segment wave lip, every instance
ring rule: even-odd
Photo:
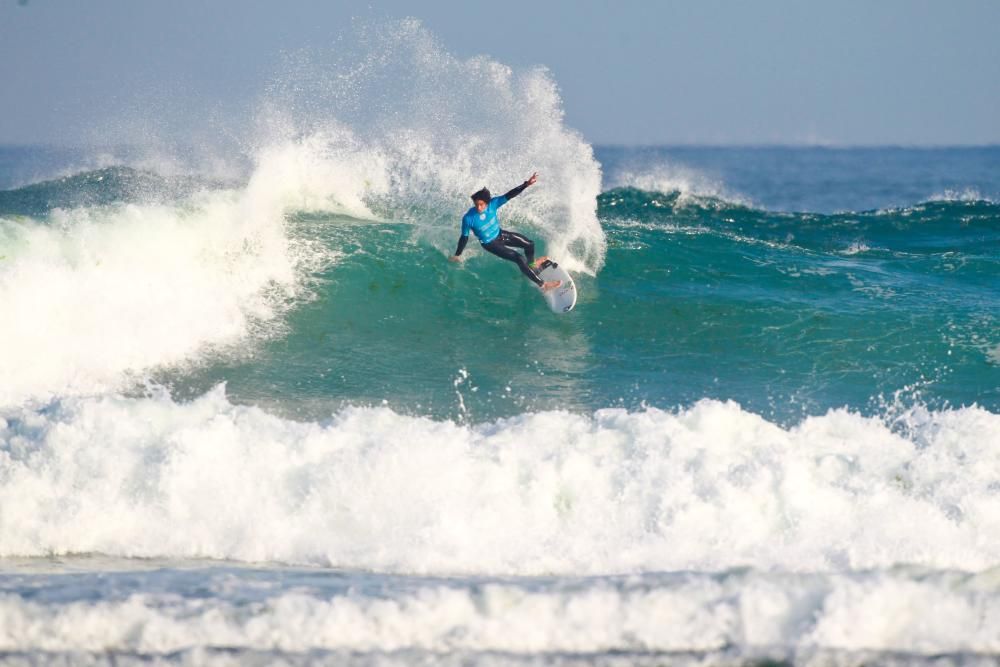
[[[720,205],[747,207],[754,207],[753,202],[747,198],[730,191],[721,181],[712,178],[698,170],[680,165],[660,164],[638,170],[626,169],[618,169],[605,181],[604,190],[627,188],[675,197],[677,205],[716,202]]]
[[[928,202],[955,202],[996,204],[997,202],[981,194],[979,190],[970,187],[958,190],[954,189],[948,189],[934,195],[928,199]]]
[[[218,189],[222,187],[222,182],[206,182],[198,178],[187,176],[166,177],[154,172],[128,167],[116,166],[74,173],[57,179],[39,182],[13,189],[0,191],[0,216],[29,216],[37,218],[44,216],[54,209],[71,209],[104,206],[121,203],[149,203],[166,204],[186,198],[204,189]]]
[[[745,566],[803,571],[887,568],[903,562],[941,569],[981,570],[1000,561],[1000,513],[994,487],[1000,462],[993,446],[1000,432],[1000,416],[977,407],[937,412],[913,410],[891,424],[838,409],[785,429],[732,404],[705,400],[682,412],[603,410],[589,416],[555,412],[531,414],[474,427],[399,415],[387,409],[346,409],[324,423],[297,423],[229,403],[221,387],[192,403],[175,403],[166,397],[66,399],[39,411],[23,408],[8,413],[0,435],[0,556],[88,553],[133,557],[207,558],[311,564],[402,573],[575,574],[720,569]]]

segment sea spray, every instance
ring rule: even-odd
[[[604,259],[604,236],[596,217],[595,198],[600,193],[601,173],[591,148],[579,134],[566,126],[557,86],[544,67],[518,71],[483,56],[461,60],[448,52],[417,20],[407,20],[364,27],[347,55],[307,49],[290,56],[262,99],[257,134],[267,145],[298,146],[312,155],[307,159],[319,169],[352,174],[354,179],[332,195],[339,201],[365,201],[383,217],[410,221],[422,226],[434,243],[447,250],[457,238],[455,218],[469,203],[469,194],[486,184],[497,193],[514,186],[537,170],[541,176],[540,185],[505,209],[511,223],[539,236],[568,267],[593,274],[600,269]]]

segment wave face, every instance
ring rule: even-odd
[[[614,263],[636,278],[632,294],[641,295],[648,288],[662,294],[652,300],[674,312],[681,324],[669,328],[671,341],[690,352],[698,350],[730,388],[741,384],[737,372],[752,383],[738,398],[743,405],[753,403],[752,388],[773,387],[784,398],[792,397],[822,409],[844,404],[859,406],[873,396],[878,409],[896,392],[916,393],[938,405],[979,403],[997,409],[997,294],[993,288],[1000,266],[1000,206],[990,201],[971,199],[933,201],[898,209],[832,214],[770,212],[721,199],[677,192],[661,193],[624,188],[601,194],[600,209],[614,257],[619,246],[628,260]],[[697,294],[697,308],[687,309],[683,294]],[[776,376],[800,375],[794,389]],[[656,315],[643,315],[650,329],[665,329],[652,323]],[[740,370],[728,373],[725,366],[736,364]]]
[[[277,162],[264,162],[246,188],[201,191],[170,204],[122,203],[54,210],[40,220],[9,215],[4,224],[1,297],[14,325],[4,328],[0,356],[9,372],[0,390],[6,404],[134,386],[150,377],[173,387],[177,396],[195,397],[224,380],[234,400],[268,405],[280,413],[318,419],[347,404],[383,404],[404,413],[481,422],[533,410],[689,405],[705,397],[730,401],[784,424],[846,405],[866,414],[884,414],[898,403],[922,403],[933,409],[976,404],[996,412],[999,405],[996,277],[1000,242],[1000,206],[985,200],[932,201],[900,209],[841,214],[779,213],[691,193],[612,189],[596,199],[608,261],[597,277],[580,274],[581,306],[572,318],[550,320],[528,284],[510,267],[471,247],[464,267],[448,265],[458,225],[440,210],[426,223],[364,219],[358,207],[329,202],[327,211],[305,206],[301,181],[278,177]],[[512,214],[514,228],[545,238]]]
[[[607,407],[687,406],[703,398],[733,401],[784,425],[846,405],[864,414],[890,414],[897,406],[918,403],[935,410],[977,404],[995,412],[999,408],[996,280],[1000,242],[1000,207],[988,201],[936,201],[898,209],[846,214],[776,213],[712,198],[623,188],[601,193],[597,208],[607,240],[606,265],[595,278],[579,273],[580,306],[571,318],[550,319],[528,283],[516,271],[473,247],[461,268],[444,261],[453,246],[454,226],[438,236],[410,223],[360,221],[330,213],[295,213],[287,219],[289,234],[308,237],[341,254],[336,263],[314,275],[316,299],[288,313],[288,333],[261,348],[253,359],[219,359],[193,372],[159,374],[183,396],[194,397],[223,381],[234,400],[281,405],[280,413],[318,419],[347,404],[387,405],[398,412],[478,422],[535,410],[569,409],[590,412]],[[514,228],[534,234],[528,224]]]

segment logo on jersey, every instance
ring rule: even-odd
[[[486,215],[487,214],[483,213],[479,215],[481,221],[486,219]]]

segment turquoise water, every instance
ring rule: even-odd
[[[749,410],[785,422],[845,405],[871,415],[899,398],[937,408],[978,404],[994,412],[1000,407],[997,274],[1000,269],[1000,205],[973,196],[914,202],[907,206],[846,213],[795,213],[772,211],[711,195],[614,187],[597,197],[597,217],[608,244],[602,269],[595,275],[578,274],[579,307],[565,318],[551,315],[529,283],[510,267],[473,247],[461,268],[443,261],[452,236],[446,211],[435,211],[442,221],[370,221],[339,214],[288,212],[286,233],[337,254],[337,259],[309,275],[307,292],[285,316],[281,334],[258,342],[252,359],[240,354],[207,355],[197,369],[162,367],[154,376],[180,396],[193,397],[224,381],[232,398],[315,420],[344,405],[387,405],[398,412],[481,421],[532,410],[590,411],[604,407],[683,406],[705,397],[738,402]],[[205,186],[192,178],[158,178],[154,174],[123,168],[84,173],[0,193],[0,213],[42,218],[59,206],[115,206],[119,201],[171,202]],[[540,231],[513,214],[512,227],[537,237]],[[815,153],[815,169],[825,169],[823,151]],[[805,161],[801,151],[786,150],[790,160]],[[854,156],[859,163],[871,159],[867,149]]]
[[[681,203],[676,194],[617,189],[602,193],[597,212],[609,240],[605,266],[597,276],[578,276],[579,307],[567,317],[552,317],[529,284],[507,266],[480,252],[460,270],[442,262],[440,248],[416,240],[409,225],[355,223],[334,217],[297,219],[293,227],[349,254],[320,276],[316,299],[289,316],[290,335],[267,345],[251,363],[221,364],[193,381],[198,390],[225,379],[232,395],[254,402],[278,395],[313,402],[339,401],[389,405],[402,412],[484,420],[532,409],[592,410],[609,406],[683,406],[703,397],[735,400],[751,410],[784,420],[847,405],[869,412],[901,390],[933,407],[976,404],[995,410],[1000,406],[996,333],[1000,294],[996,287],[1000,249],[1000,206],[981,201],[933,202],[895,210],[833,215],[772,213],[700,198]]]

